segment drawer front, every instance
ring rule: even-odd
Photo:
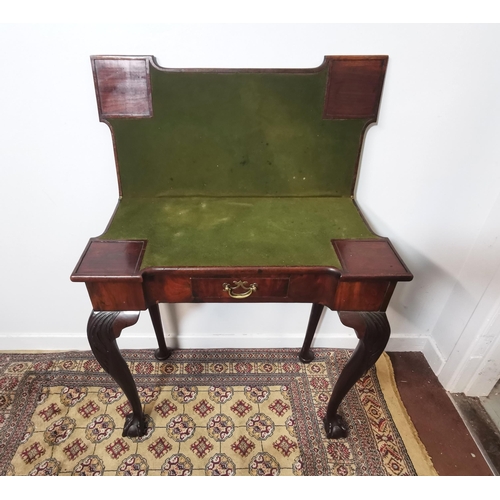
[[[192,293],[193,297],[199,299],[217,299],[240,300],[254,300],[276,298],[286,298],[288,293],[289,278],[254,278],[250,277],[236,278],[233,277],[229,278],[191,278]]]

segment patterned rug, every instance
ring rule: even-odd
[[[122,438],[123,418],[132,410],[126,398],[89,352],[33,353],[0,353],[0,475],[246,475],[371,475],[436,475],[435,471],[407,415],[396,390],[389,358],[385,354],[373,369],[357,383],[344,400],[340,410],[349,427],[349,437],[339,440],[326,440],[322,420],[333,385],[350,355],[348,350],[314,349],[316,359],[308,365],[301,364],[294,349],[178,350],[165,362],[156,362],[152,351],[122,351],[137,383],[147,416],[148,430],[143,438]]]

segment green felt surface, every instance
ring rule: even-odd
[[[170,197],[145,199],[134,198],[121,200],[114,217],[102,239],[147,239],[148,243],[141,267],[232,266],[340,266],[330,240],[337,238],[368,238],[376,236],[367,228],[351,198],[319,197],[287,197],[281,198],[259,197]]]
[[[150,67],[154,117],[139,119],[109,119],[114,133],[123,197],[185,196],[350,196],[366,119],[340,120],[322,119],[327,72],[326,67],[315,73],[233,73],[169,72]]]

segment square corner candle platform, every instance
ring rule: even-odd
[[[133,407],[124,424],[123,436],[138,437],[146,432],[145,418],[134,380],[115,342],[123,329],[135,323],[141,310],[149,310],[159,346],[155,356],[162,361],[169,357],[159,312],[159,303],[204,302],[307,302],[313,305],[299,358],[304,364],[314,359],[310,347],[324,305],[338,313],[343,324],[354,329],[360,341],[333,389],[324,421],[328,438],[345,437],[347,429],[337,409],[350,388],[376,361],[389,341],[390,329],[385,313],[397,282],[412,280],[412,275],[387,239],[374,234],[361,214],[353,195],[364,137],[369,125],[376,122],[388,56],[326,56],[322,65],[313,69],[171,69],[160,67],[153,56],[95,56],[91,58],[100,119],[111,129],[119,187],[119,202],[103,235],[91,238],[70,279],[86,284],[93,308],[87,328],[89,342],[96,359],[122,389]]]

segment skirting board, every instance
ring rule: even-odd
[[[434,373],[439,376],[446,363],[446,361],[441,354],[433,338],[428,337],[423,349],[421,350]],[[446,390],[449,389],[443,384]]]
[[[303,335],[279,335],[274,336],[262,335],[181,335],[174,339],[170,336],[166,338],[168,347],[189,349],[198,348],[300,348],[304,339]],[[86,350],[90,349],[86,336],[80,334],[76,335],[48,334],[19,334],[7,335],[0,335],[0,351]],[[414,351],[422,352],[433,360],[431,367],[436,366],[437,355],[428,337],[399,334],[393,334],[390,339],[386,350],[396,352]],[[318,334],[315,338],[312,347],[324,347],[354,349],[358,342],[354,334],[350,335],[343,334],[335,335]],[[121,349],[152,349],[157,347],[156,340],[153,334],[137,335],[128,335],[124,332],[117,342]]]

